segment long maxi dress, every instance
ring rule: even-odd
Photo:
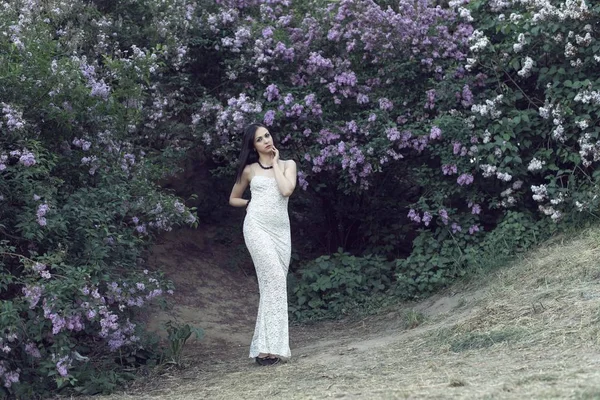
[[[251,201],[248,206],[243,228],[244,239],[254,264],[258,279],[260,299],[255,329],[250,348],[249,357],[254,358],[260,353],[271,354],[287,358],[291,356],[289,345],[287,289],[287,276],[291,255],[291,242],[290,223],[287,209],[288,205],[288,197],[283,196],[280,192],[275,178],[270,176],[254,175],[250,181]]]

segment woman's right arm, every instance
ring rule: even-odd
[[[246,207],[250,201],[247,199],[243,199],[242,197],[245,191],[249,184],[250,178],[250,166],[246,166],[242,174],[240,181],[235,183],[231,192],[229,199],[229,204],[234,207]]]

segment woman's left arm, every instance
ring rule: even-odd
[[[273,162],[273,167],[274,175],[278,185],[279,190],[284,197],[289,197],[293,192],[296,186],[297,176],[297,170],[296,163],[292,160],[284,161],[285,165],[284,171],[278,162]],[[278,161],[278,154],[277,155],[277,160],[273,160]]]

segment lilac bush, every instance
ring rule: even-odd
[[[540,2],[519,0],[485,2],[453,0],[446,7],[424,0],[382,5],[371,1],[307,2],[299,7],[281,3],[224,2],[203,11],[201,28],[204,48],[212,48],[223,77],[200,103],[192,118],[196,136],[221,164],[234,163],[241,129],[248,121],[262,121],[278,135],[281,149],[299,163],[299,186],[323,204],[327,230],[340,239],[334,245],[352,248],[350,238],[367,244],[355,250],[371,251],[369,238],[360,235],[359,231],[390,241],[388,248],[407,247],[400,237],[414,238],[412,254],[402,253],[396,265],[401,289],[412,293],[430,289],[463,272],[471,253],[486,246],[485,237],[497,226],[507,230],[506,219],[547,233],[573,211],[593,212],[598,205],[595,165],[600,159],[595,111],[599,102],[594,72],[600,58],[596,41],[599,6],[587,1]],[[384,218],[363,210],[384,210]],[[525,248],[534,239],[522,239]],[[197,62],[191,51],[190,67]],[[389,212],[396,216],[390,224]]]
[[[171,285],[159,272],[146,270],[142,255],[154,236],[184,224],[194,224],[197,218],[181,199],[161,190],[156,181],[175,172],[176,168],[162,161],[167,153],[175,161],[184,153],[179,138],[166,137],[163,130],[171,115],[170,107],[179,94],[158,85],[160,73],[180,67],[187,51],[175,35],[188,29],[193,9],[180,10],[181,2],[149,4],[148,15],[155,24],[155,35],[135,44],[107,9],[101,18],[95,5],[74,1],[49,2],[28,0],[0,4],[0,72],[3,77],[0,108],[0,281],[0,397],[32,398],[66,388],[89,394],[110,390],[122,377],[113,359],[143,359],[151,363],[153,350],[135,316],[153,300],[173,294]]]
[[[454,90],[455,99],[436,110],[433,123],[446,134],[430,151],[442,161],[441,171],[430,170],[419,183],[429,187],[432,193],[442,193],[446,196],[422,195],[417,206],[423,211],[445,206],[453,211],[449,218],[456,221],[452,231],[454,246],[435,246],[435,242],[447,236],[445,224],[449,217],[440,217],[435,231],[423,230],[410,257],[398,262],[399,270],[398,278],[403,290],[417,292],[430,289],[441,279],[453,276],[457,269],[449,274],[439,273],[443,266],[481,264],[477,251],[501,253],[522,249],[557,229],[557,223],[584,211],[593,215],[597,207],[597,176],[594,165],[600,158],[595,157],[594,144],[600,132],[592,122],[598,118],[592,95],[598,82],[593,79],[600,47],[592,44],[598,33],[596,26],[600,16],[600,8],[587,1],[541,2],[516,1],[473,2],[465,6],[478,25],[469,39],[469,54],[464,67],[464,86],[441,86]],[[453,172],[460,175],[454,182],[450,179]],[[450,6],[460,9],[460,4],[451,1]],[[417,263],[425,263],[425,268],[416,268]],[[428,253],[420,247],[435,249]],[[481,237],[473,242],[472,235]]]
[[[207,74],[192,82],[202,85],[207,96],[199,100],[191,117],[197,141],[210,151],[224,173],[232,169],[237,155],[241,128],[250,121],[261,121],[274,131],[284,155],[299,162],[299,186],[308,200],[322,209],[319,237],[329,237],[329,252],[341,247],[356,251],[365,251],[374,243],[386,240],[385,248],[409,248],[396,242],[397,228],[375,213],[365,218],[364,209],[387,209],[398,216],[397,225],[406,222],[405,207],[418,198],[412,176],[413,160],[424,160],[433,144],[445,136],[443,130],[430,124],[437,102],[445,99],[445,94],[434,89],[441,82],[464,85],[464,70],[456,72],[456,63],[466,63],[468,39],[473,29],[469,21],[453,11],[427,1],[403,2],[386,7],[371,1],[350,1],[335,3],[311,1],[300,7],[291,7],[285,3],[249,5],[239,8],[226,3],[220,6],[205,8],[201,24],[202,48],[191,48],[189,68],[197,72],[207,58],[218,61],[222,79],[216,87],[211,81],[217,74]],[[414,234],[406,231],[408,243]]]
[[[251,14],[242,20],[240,14],[248,9],[222,7],[206,13],[207,35],[217,31],[213,46],[219,51],[232,84],[223,87],[215,101],[206,101],[197,115],[198,131],[209,130],[215,134],[203,138],[205,143],[214,147],[214,154],[234,159],[239,133],[244,124],[259,118],[268,126],[283,133],[281,142],[301,164],[300,170],[304,189],[330,172],[339,177],[340,187],[334,189],[367,190],[371,185],[374,174],[413,151],[420,152],[442,135],[440,129],[434,129],[429,136],[423,133],[424,126],[413,126],[412,122],[420,122],[429,115],[426,106],[435,96],[435,91],[426,90],[429,80],[441,79],[453,62],[466,60],[465,48],[472,27],[452,11],[431,5],[428,1],[400,2],[395,9],[382,7],[371,1],[344,1],[336,4],[307,3],[311,12],[305,15],[284,3],[276,5],[265,3],[258,7],[258,15]],[[408,78],[419,80],[409,86],[402,82]]]

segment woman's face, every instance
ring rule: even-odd
[[[272,152],[273,146],[273,140],[270,133],[267,129],[263,127],[259,127],[255,132],[254,141],[254,146],[258,153],[268,153]]]

